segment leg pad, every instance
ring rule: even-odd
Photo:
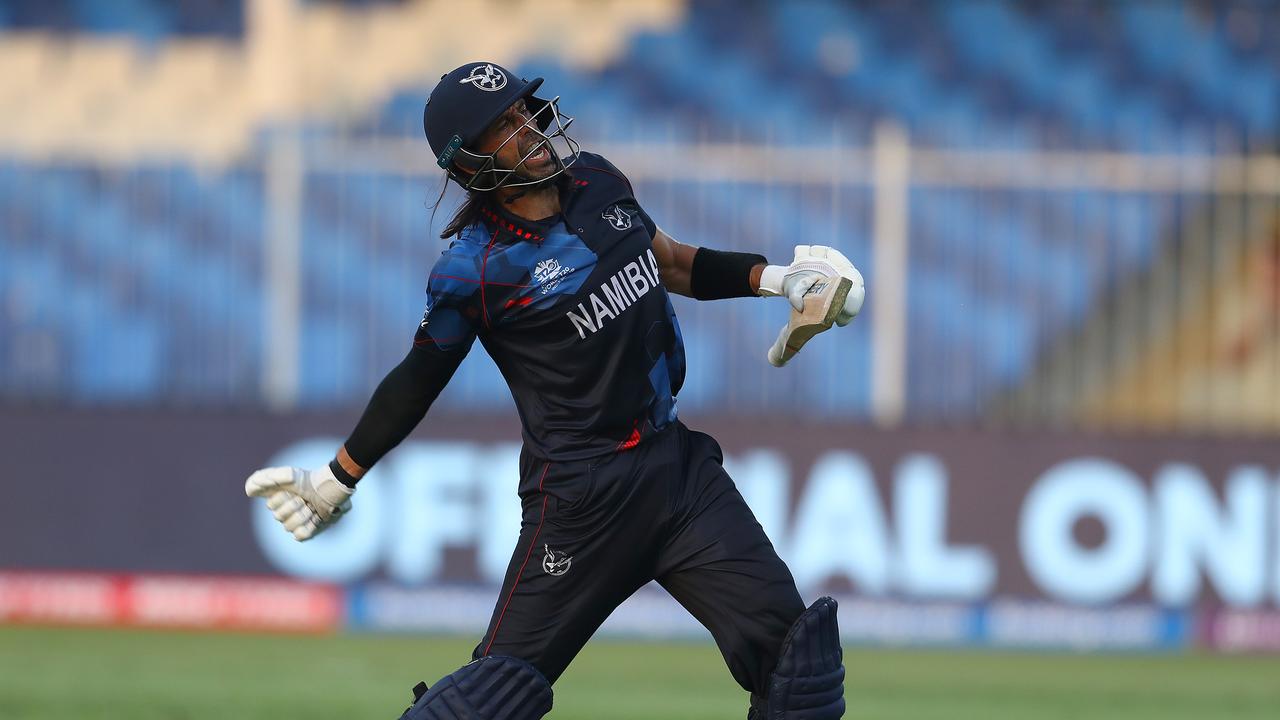
[[[783,642],[778,664],[770,679],[767,699],[752,698],[751,718],[761,720],[833,720],[843,717],[845,709],[843,681],[845,673],[836,616],[837,604],[831,597],[824,597],[815,602],[796,620]]]
[[[475,660],[442,679],[429,689],[422,683],[414,688],[415,702],[402,716],[400,720],[538,720],[552,709],[552,688],[540,672],[528,663],[512,657],[489,656]]]

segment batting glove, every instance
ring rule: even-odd
[[[817,245],[797,245],[795,249],[794,261],[788,266],[767,265],[761,275],[758,294],[764,297],[785,296],[797,312],[804,311],[804,298],[812,286],[822,278],[840,276],[851,280],[853,285],[835,319],[836,325],[845,326],[860,312],[865,296],[864,278],[854,265],[840,252],[833,248]]]
[[[788,266],[766,266],[760,278],[759,295],[786,297],[792,306],[793,313],[768,353],[768,361],[779,368],[798,352],[808,340],[831,327],[832,323],[845,326],[860,312],[865,296],[865,286],[861,274],[842,253],[828,246],[796,245],[793,263]]]
[[[355,491],[338,481],[329,466],[310,471],[298,468],[282,467],[265,468],[254,472],[245,482],[245,491],[248,496],[266,498],[268,507],[279,522],[299,541],[306,541],[323,531],[351,509],[350,497]]]

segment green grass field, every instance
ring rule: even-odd
[[[411,686],[419,679],[433,680],[453,670],[469,654],[471,643],[466,639],[345,635],[327,637],[14,628],[0,627],[0,718],[7,720],[109,720],[395,719],[409,702]],[[1194,656],[1084,656],[973,652],[886,651],[859,649],[846,653],[848,718],[977,720],[1099,718],[1138,720],[1280,718],[1280,659]],[[589,645],[556,686],[555,720],[695,720],[745,717],[745,694],[731,681],[714,647],[698,644],[652,644],[597,641]]]

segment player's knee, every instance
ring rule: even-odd
[[[429,688],[423,683],[414,688],[415,702],[402,715],[401,720],[538,720],[552,709],[552,687],[538,670],[524,661],[512,657],[488,656],[474,661],[445,677]]]
[[[837,604],[832,598],[824,597],[817,601],[801,614],[791,628],[782,644],[777,665],[768,681],[765,696],[753,695],[750,718],[777,720],[800,718],[807,720],[834,720],[843,716],[845,708],[843,681],[845,673],[836,616]]]

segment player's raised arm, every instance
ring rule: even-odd
[[[768,353],[769,363],[782,367],[812,337],[836,324],[847,325],[861,309],[865,295],[864,281],[860,273],[846,257],[836,249],[817,245],[797,245],[792,263],[787,266],[769,265],[763,255],[700,248],[680,243],[659,228],[654,229],[653,246],[661,277],[668,291],[702,300],[751,296],[786,297],[792,306],[793,314]]]
[[[415,345],[400,364],[391,370],[377,387],[354,430],[329,464],[313,470],[288,467],[265,468],[254,472],[246,482],[246,493],[252,497],[263,497],[276,518],[299,541],[308,540],[338,520],[350,507],[356,483],[379,459],[396,446],[419,424],[464,357],[466,352],[440,353]]]
[[[680,243],[660,228],[654,228],[653,247],[661,278],[668,291],[701,300],[753,296],[757,294],[760,276],[767,263],[765,256],[756,254],[720,251]]]
[[[389,451],[398,445],[424,418],[431,405],[453,375],[467,351],[444,353],[416,345],[401,362],[386,375],[373,394],[361,418],[329,467],[340,482],[353,488],[360,478]]]
[[[428,286],[428,308],[417,330],[412,348],[401,362],[390,371],[378,385],[355,428],[329,464],[313,470],[287,467],[266,468],[255,472],[246,480],[245,491],[250,497],[264,497],[277,520],[299,541],[307,541],[336,521],[351,507],[350,499],[360,478],[417,426],[451,378],[473,343],[477,331],[466,309],[472,298],[458,290],[449,272],[437,272]],[[449,269],[447,253],[437,268]]]

